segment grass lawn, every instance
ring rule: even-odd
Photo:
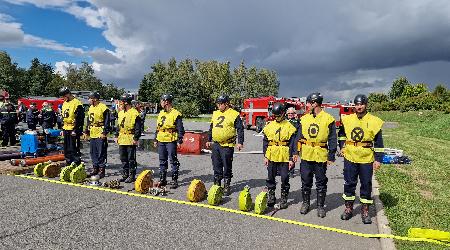
[[[406,155],[412,159],[412,165],[383,165],[381,170],[375,174],[380,184],[380,197],[384,204],[387,217],[394,234],[406,236],[410,227],[428,228],[446,231],[450,231],[450,115],[432,111],[423,111],[421,112],[383,112],[373,113],[385,121],[398,122],[399,126],[395,128],[383,130],[385,147],[402,149]],[[423,243],[416,243],[401,241],[396,241],[397,249],[449,249],[438,245]]]

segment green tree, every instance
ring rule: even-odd
[[[9,55],[4,51],[0,51],[0,89],[3,89],[9,92],[11,98],[14,102],[17,98],[28,95],[29,88],[29,84],[26,80],[26,71],[23,69],[18,67],[17,63],[13,63]]]
[[[386,94],[382,93],[370,93],[368,97],[369,103],[378,103],[387,102],[389,101],[389,97]]]
[[[75,90],[101,91],[103,87],[101,80],[95,76],[95,72],[91,65],[86,62],[82,62],[82,66],[78,67],[71,65],[68,68],[67,75],[66,73],[67,86],[72,89]]]
[[[31,65],[27,72],[27,79],[30,85],[30,95],[37,96],[49,96],[51,91],[51,90],[46,87],[52,82],[54,76],[53,67],[49,64],[44,64],[40,62],[36,57],[31,61]]]
[[[428,93],[428,89],[426,84],[421,83],[419,84],[412,85],[410,84],[405,86],[405,88],[404,88],[401,96],[408,97],[413,97],[421,95],[421,94]]]
[[[410,84],[406,77],[399,77],[393,81],[393,84],[389,93],[389,97],[393,100],[397,98],[402,96],[406,86],[409,86]]]
[[[104,85],[100,93],[103,99],[109,99],[113,98],[114,99],[118,99],[125,93],[125,89],[123,88],[119,88],[112,83],[107,83],[109,84]]]

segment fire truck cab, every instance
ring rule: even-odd
[[[269,96],[268,97],[250,98],[244,100],[242,109],[240,115],[243,122],[244,128],[248,129],[255,128],[257,133],[261,132],[267,122],[273,120],[274,118],[271,112],[271,109],[274,103],[278,102],[285,103],[287,108],[294,107],[297,112],[297,117],[300,117],[309,111],[306,108],[306,98],[301,98],[293,97],[289,98]],[[336,121],[336,126],[340,126],[340,121],[342,116],[353,113],[353,108],[349,105],[345,105],[338,103],[324,103],[322,105],[323,109],[334,117]]]
[[[305,114],[305,109],[304,100],[295,97],[289,98],[269,96],[268,97],[250,98],[244,100],[243,104],[243,108],[240,115],[243,122],[244,128],[248,129],[255,128],[258,133],[262,131],[267,121],[273,120],[273,116],[271,110],[274,103],[278,102],[285,103],[287,108],[294,107],[297,111],[298,116]]]

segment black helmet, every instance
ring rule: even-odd
[[[91,99],[95,99],[99,100],[100,98],[100,94],[98,92],[94,91],[92,92],[90,92],[88,97]]]
[[[357,104],[366,104],[368,103],[368,99],[366,95],[360,94],[359,94],[354,98],[354,102],[355,106]]]
[[[282,116],[284,114],[285,110],[285,105],[282,103],[277,102],[276,104],[275,102],[272,108],[272,114],[276,116]]]
[[[172,94],[168,93],[166,93],[162,95],[161,98],[162,101],[168,101],[172,102],[174,98]]]
[[[216,99],[216,103],[221,103],[219,104],[225,103],[229,103],[230,101],[230,100],[228,95],[221,95]]]
[[[68,87],[62,87],[61,89],[60,87],[59,94],[60,96],[64,96],[71,93],[71,92]]]
[[[314,92],[307,96],[306,102],[309,103],[315,102],[319,104],[322,104],[323,100],[323,96],[319,93],[318,92]]]
[[[133,99],[132,95],[128,94],[123,94],[125,95],[122,95],[120,100],[123,102],[127,103],[128,104],[132,104]]]

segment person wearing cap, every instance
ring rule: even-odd
[[[110,126],[112,130],[111,132],[114,133],[116,132],[116,122],[118,114],[118,112],[115,104],[114,103],[111,107],[110,114]]]
[[[129,94],[124,94],[121,98],[121,109],[118,115],[118,122],[116,130],[116,137],[115,139],[119,146],[120,159],[122,163],[122,177],[119,181],[127,183],[131,183],[135,181],[136,171],[137,167],[136,154],[137,147],[141,133],[141,120],[138,112],[132,104],[133,100],[133,96]]]
[[[26,118],[27,108],[22,101],[19,100],[18,102],[17,111],[18,116],[19,120],[19,121],[26,122]]]
[[[55,126],[57,118],[56,115],[55,111],[52,108],[50,103],[44,102],[43,104],[43,108],[41,109],[40,116],[40,123],[43,129],[53,129]]]
[[[177,148],[180,147],[183,142],[183,137],[185,133],[181,113],[173,107],[173,95],[167,93],[162,95],[160,104],[163,109],[160,112],[157,119],[157,125],[155,135],[155,141],[154,146],[158,148],[160,167],[160,186],[167,186],[167,176],[168,160],[169,158],[172,168],[172,181],[170,184],[170,188],[176,189],[178,186],[179,169],[180,165],[177,155]]]
[[[286,112],[286,117],[289,122],[298,130],[299,129],[300,121],[297,117],[297,113],[295,108],[293,107],[289,107]],[[298,159],[298,155],[294,155],[293,160],[294,158],[294,167],[290,169],[289,174],[290,178],[294,178],[295,167],[295,163],[296,163]]]
[[[274,207],[276,200],[275,194],[276,184],[275,178],[279,172],[281,178],[281,197],[280,201],[277,205],[277,209],[284,209],[288,207],[287,201],[290,187],[289,180],[289,169],[294,168],[293,156],[297,151],[297,138],[296,134],[297,130],[290,122],[285,119],[285,108],[284,104],[277,102],[272,106],[272,113],[275,117],[275,120],[268,123],[263,130],[263,144],[264,164],[267,168],[268,174],[266,184],[268,191],[267,205],[270,207]]]
[[[10,146],[14,146],[16,143],[16,126],[19,122],[16,110],[15,110],[13,105],[10,103],[5,103],[1,109],[0,110],[0,121],[2,133],[2,147],[6,147],[9,142]]]
[[[4,108],[6,103],[5,97],[4,94],[0,94],[0,110]]]
[[[348,115],[342,117],[342,124],[338,132],[339,145],[342,150],[344,158],[344,181],[345,179],[343,198],[345,202],[345,209],[341,217],[342,220],[349,220],[353,215],[353,207],[355,199],[355,192],[359,176],[360,184],[361,219],[364,224],[371,224],[372,222],[369,211],[370,205],[374,203],[371,196],[372,188],[372,180],[373,170],[378,170],[381,165],[384,146],[382,136],[382,131],[383,121],[379,118],[367,112],[368,97],[359,93],[354,99],[354,109],[355,113]]]
[[[108,107],[104,103],[100,102],[100,94],[97,92],[90,92],[89,97],[90,106],[88,112],[88,117],[86,126],[84,134],[90,138],[90,153],[93,166],[93,170],[90,174],[90,176],[99,175],[99,179],[105,177],[105,173],[107,154],[108,143],[107,142],[107,137],[110,132],[110,113]]]
[[[64,100],[61,110],[63,125],[62,129],[63,129],[62,133],[64,138],[64,153],[67,165],[70,165],[72,162],[78,165],[81,163],[80,143],[81,145],[80,136],[82,135],[83,131],[85,112],[81,101],[74,97],[71,92],[67,87],[62,87],[59,92],[60,95]]]
[[[57,119],[56,117],[57,128],[59,129],[62,129],[63,125],[62,112],[62,104],[59,104],[57,108],[56,115]]]
[[[335,160],[335,156],[337,149],[337,139],[335,119],[328,113],[323,110],[321,106],[323,101],[323,96],[319,93],[311,93],[306,100],[306,109],[310,112],[301,117],[301,121],[299,125],[298,140],[299,144],[298,148],[301,160],[300,167],[300,171],[302,183],[302,204],[300,210],[300,214],[308,214],[310,207],[310,197],[314,176],[316,180],[317,206],[317,216],[323,219],[326,215],[325,206],[325,201],[327,190],[327,185],[328,179],[326,175],[327,167],[331,166]]]
[[[29,109],[27,112],[26,116],[26,120],[28,127],[28,129],[32,130],[36,130],[36,127],[39,122],[39,111],[35,102],[32,102]]]
[[[230,184],[233,176],[232,171],[232,164],[235,145],[238,151],[242,150],[244,139],[244,130],[241,119],[238,112],[230,107],[230,100],[228,95],[222,95],[217,98],[216,102],[218,110],[214,111],[211,119],[210,130],[209,128],[207,147],[212,149],[211,157],[213,166],[214,176],[214,184],[221,186],[222,179],[224,179],[224,195],[230,195],[231,191]]]

